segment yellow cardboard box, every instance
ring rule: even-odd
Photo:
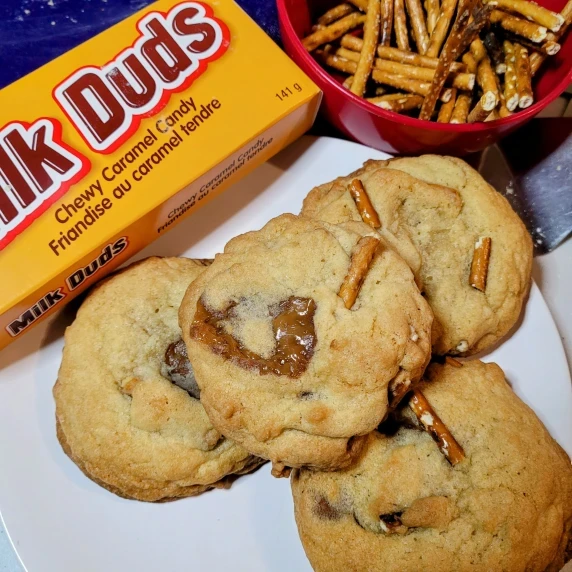
[[[0,349],[125,261],[129,257],[303,133],[312,124],[321,98],[318,89],[232,0],[192,1],[160,0],[0,92]]]

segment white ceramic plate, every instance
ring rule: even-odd
[[[198,497],[158,505],[122,500],[89,481],[63,453],[54,434],[54,407],[51,391],[56,378],[63,343],[62,333],[72,314],[68,308],[48,325],[42,325],[0,354],[0,507],[7,530],[28,572],[163,572],[187,570],[221,572],[293,571],[300,572],[311,570],[297,536],[288,480],[271,478],[268,465],[235,483],[231,490],[210,492]],[[298,213],[304,196],[311,187],[357,168],[366,158],[384,158],[383,154],[361,146],[334,139],[305,137],[247,177],[142,252],[137,259],[151,254],[208,257],[221,250],[230,237],[262,226],[271,218],[283,212]],[[559,335],[539,290],[534,285],[520,326],[506,342],[483,358],[500,364],[518,394],[533,407],[555,437],[570,454],[572,450],[572,398],[569,372]]]

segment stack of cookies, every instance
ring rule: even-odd
[[[572,526],[572,468],[569,459],[530,409],[512,391],[499,366],[467,358],[496,344],[516,324],[529,288],[533,246],[527,231],[508,203],[463,161],[449,157],[425,156],[366,163],[361,170],[310,190],[299,216],[282,214],[257,231],[233,238],[212,262],[155,257],[131,266],[100,284],[87,298],[67,332],[63,360],[55,390],[58,437],[65,451],[87,476],[120,496],[149,501],[172,500],[224,486],[269,460],[275,477],[290,477],[300,538],[316,571],[361,571],[558,570],[564,564]]]

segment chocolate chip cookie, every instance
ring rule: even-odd
[[[207,262],[178,258],[150,258],[131,266],[99,284],[81,306],[74,322],[66,331],[63,358],[54,392],[58,438],[67,454],[87,476],[109,490],[123,497],[147,501],[159,501],[195,495],[213,488],[227,488],[236,476],[251,471],[263,462],[221,435],[209,420],[199,400],[199,390],[181,338],[177,315],[180,303],[188,284],[203,272]]]
[[[309,560],[316,571],[416,572],[427,569],[434,572],[493,571],[558,571],[563,565],[572,522],[572,470],[569,458],[550,436],[538,418],[511,390],[499,366],[475,361],[451,365],[430,365],[428,373],[429,382],[419,385],[408,405],[399,410],[393,423],[386,422],[368,437],[360,458],[351,468],[337,473],[320,473],[299,469],[292,474],[292,485],[298,529]],[[459,448],[453,456],[452,447]]]
[[[256,455],[272,460],[275,476],[283,473],[285,467],[307,466],[329,471],[348,465],[358,452],[366,434],[375,428],[394,404],[420,379],[430,355],[432,312],[416,286],[410,268],[380,237],[365,236],[331,224],[284,214],[269,222],[263,229],[234,238],[206,271],[190,286],[181,305],[180,324],[201,392],[201,400],[215,427]]]
[[[402,158],[385,161],[369,161],[359,171],[313,189],[305,199],[302,214],[334,224],[352,223],[355,229],[358,223],[382,237],[395,248],[408,263],[434,312],[433,351],[438,354],[470,355],[488,348],[509,332],[518,319],[530,284],[532,257],[532,241],[523,224],[506,200],[466,163],[456,158],[427,155],[415,158]]]

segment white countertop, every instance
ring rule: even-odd
[[[533,269],[533,276],[543,295],[551,311],[559,330],[569,363],[572,365],[572,237],[551,253],[535,259]],[[24,572],[23,568],[19,562],[11,546],[4,529],[0,522],[0,572]],[[563,570],[563,572],[572,572],[572,561]]]

